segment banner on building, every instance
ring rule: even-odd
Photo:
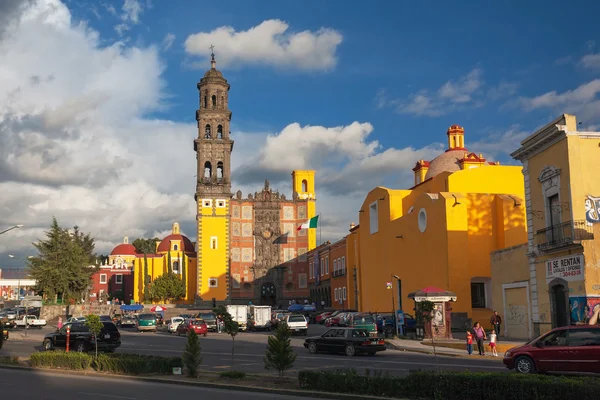
[[[547,282],[558,277],[567,281],[579,281],[584,279],[584,265],[583,254],[578,255],[573,255],[546,261]]]

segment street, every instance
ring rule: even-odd
[[[3,397],[16,399],[25,398],[52,400],[62,400],[66,398],[74,400],[84,399],[89,400],[112,399],[134,400],[138,399],[151,400],[155,399],[163,400],[167,398],[210,398],[216,400],[273,400],[277,399],[286,400],[307,400],[312,397],[302,397],[246,392],[214,389],[161,383],[155,383],[121,379],[112,379],[105,377],[92,377],[42,371],[22,371],[3,369],[0,375],[0,385]]]
[[[312,355],[303,346],[305,337],[292,337],[292,344],[298,355],[292,372],[307,369],[330,369],[349,368],[379,370],[392,374],[405,375],[409,370],[422,369],[435,369],[436,364],[434,357],[430,355],[398,351],[389,349],[372,357],[366,356],[348,357],[344,355],[320,354]],[[166,356],[180,356],[185,348],[186,337],[168,334],[164,329],[154,333],[139,333],[129,328],[120,328],[122,345],[116,352],[123,353],[152,354]],[[263,358],[269,332],[240,332],[235,338],[235,346],[234,369],[250,373],[271,373],[264,369]],[[216,372],[232,369],[231,349],[232,343],[231,336],[224,334],[210,333],[206,338],[201,337],[204,370]],[[467,369],[473,371],[508,372],[499,359],[481,359],[476,356],[469,358],[462,358],[438,356],[438,367],[443,370],[463,371]],[[40,341],[28,341],[16,339],[18,333],[11,333],[12,339],[8,340],[0,352],[0,356],[17,356],[26,357],[33,352],[41,350],[43,332],[48,332],[51,328],[47,328],[43,331],[29,331],[29,336],[36,335]],[[320,335],[326,328],[320,325],[309,325],[309,335]]]

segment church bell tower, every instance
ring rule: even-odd
[[[194,142],[197,161],[197,179],[195,197],[197,204],[197,256],[198,298],[203,301],[226,301],[229,297],[229,228],[231,189],[231,164],[230,160],[234,142],[230,138],[230,123],[232,114],[228,107],[228,93],[230,86],[220,71],[216,69],[215,56],[211,45],[211,67],[197,85],[199,92],[199,108],[196,112],[198,134]]]

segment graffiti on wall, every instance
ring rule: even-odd
[[[569,299],[571,314],[571,324],[583,323],[587,323],[592,315],[596,306],[600,306],[600,298],[594,297],[576,296],[578,297],[570,297]]]
[[[585,206],[586,218],[587,222],[592,223],[600,223],[600,197],[593,197],[588,195],[585,201]]]

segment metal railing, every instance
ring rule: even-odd
[[[567,246],[580,241],[594,239],[593,227],[584,220],[579,220],[577,221],[568,221],[545,228],[537,231],[535,237],[536,244],[539,251],[546,251]]]
[[[333,272],[332,276],[335,277],[340,277],[346,275],[346,271],[345,269],[343,270],[338,270]]]

